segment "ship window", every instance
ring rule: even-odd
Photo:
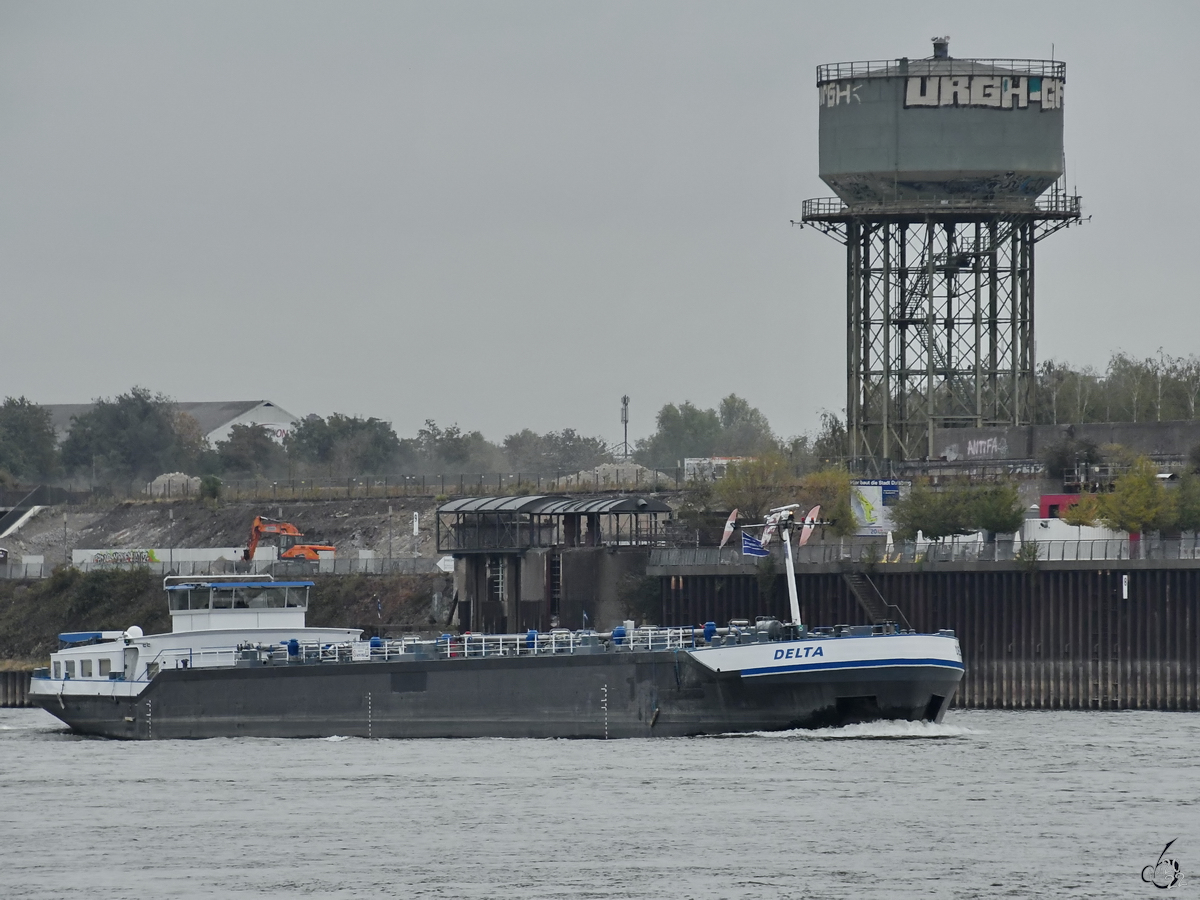
[[[169,596],[169,608],[171,611],[186,610],[188,606],[188,596],[189,592],[183,591],[172,591]]]
[[[73,678],[75,675],[75,663],[73,660],[65,661],[65,678]]]
[[[189,596],[189,608],[193,610],[205,610],[209,609],[211,592],[205,588],[201,590],[192,590],[188,592]]]
[[[230,609],[233,605],[233,596],[232,592],[226,591],[213,591],[211,609]]]
[[[308,588],[286,588],[286,605],[290,608],[295,608],[306,609],[307,603]]]
[[[286,588],[253,586],[253,587],[237,589],[237,600],[234,605],[238,608],[283,608],[286,603]]]
[[[80,676],[83,678],[88,678],[92,677],[92,672],[93,668],[91,659],[84,659],[80,661]]]
[[[98,662],[98,673],[100,677],[106,677],[110,675],[111,671],[111,660],[108,658],[101,658]]]
[[[62,675],[61,668],[61,663],[58,661],[53,661],[53,678],[56,680],[61,679]]]

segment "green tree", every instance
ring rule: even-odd
[[[1175,499],[1177,525],[1182,530],[1194,532],[1200,532],[1200,475],[1188,471],[1181,476]]]
[[[678,406],[668,403],[661,408],[656,418],[657,430],[650,438],[637,441],[635,455],[638,462],[652,467],[663,468],[673,468],[679,465],[683,459],[691,457],[711,457],[721,434],[721,421],[715,410],[701,410],[688,401]]]
[[[969,493],[966,499],[966,524],[976,529],[992,533],[1012,533],[1017,531],[1024,521],[1025,511],[1020,499],[1016,486],[1011,484],[976,486]]]
[[[401,450],[401,444],[389,422],[374,418],[352,417],[334,413],[325,419],[314,415],[308,417],[291,430],[285,439],[284,446],[289,456],[299,462],[311,464],[334,470],[340,475],[357,475],[382,472],[394,465]]]
[[[778,452],[779,440],[773,433],[765,415],[734,393],[722,399],[717,410],[698,408],[689,401],[679,405],[667,404],[660,409],[656,419],[657,430],[651,437],[637,441],[635,455],[638,462],[657,468],[673,468],[686,458],[702,458],[714,456],[750,456]]]
[[[720,433],[713,447],[713,455],[728,456],[749,456],[778,452],[779,441],[773,433],[765,415],[746,401],[733,393],[721,400],[717,413],[720,426]]]
[[[558,432],[549,432],[541,436],[528,428],[507,436],[502,444],[510,467],[515,472],[538,473],[576,472],[609,462],[613,459],[601,437],[586,437],[569,428]]]
[[[738,509],[743,519],[760,520],[770,509],[791,502],[796,498],[797,483],[786,460],[776,452],[727,466],[725,475],[714,484],[713,491],[718,500],[727,510]]]
[[[1076,368],[1050,359],[1038,367],[1036,402],[1033,412],[1035,423],[1073,422],[1077,423],[1127,421],[1163,421],[1175,419],[1195,419],[1200,401],[1200,356],[1173,357],[1160,350],[1156,356],[1140,360],[1120,351],[1113,353],[1102,375],[1090,367]]]
[[[0,407],[0,468],[19,478],[36,478],[50,476],[57,467],[57,443],[49,411],[23,397],[7,397]]]
[[[1172,504],[1158,476],[1157,467],[1146,456],[1136,458],[1128,471],[1116,479],[1112,492],[1103,496],[1100,501],[1100,521],[1110,528],[1137,535],[1149,530],[1165,529],[1170,527],[1172,514]]]
[[[416,438],[402,442],[402,449],[411,456],[416,466],[426,472],[460,473],[473,472],[498,472],[507,468],[507,461],[502,449],[488,440],[478,431],[463,431],[456,423],[444,428],[440,427],[432,420],[426,420],[424,428],[420,429]]]
[[[918,530],[929,539],[939,540],[948,536],[982,531],[994,534],[1016,532],[1024,522],[1025,511],[1016,486],[1012,484],[978,485],[952,484],[935,491],[924,483],[918,483],[893,507],[892,516],[902,536],[912,538]]]
[[[233,425],[228,440],[217,442],[216,451],[221,472],[231,475],[245,477],[265,477],[287,471],[287,453],[271,436],[265,425]]]
[[[1073,526],[1083,526],[1092,527],[1096,525],[1100,515],[1100,498],[1095,494],[1081,494],[1079,501],[1069,506],[1061,512],[1059,517],[1067,524]]]
[[[1200,474],[1200,444],[1198,444],[1190,450],[1188,456],[1188,463],[1191,472]]]
[[[945,537],[958,534],[968,534],[975,530],[970,521],[970,509],[965,490],[953,488],[934,492],[926,483],[917,482],[892,508],[892,519],[900,536],[906,539],[914,539],[919,531],[930,540],[940,540]]]
[[[840,418],[832,413],[826,411],[821,413],[821,427],[812,445],[812,451],[815,457],[823,461],[842,460],[849,456],[849,445],[847,432],[844,424]]]
[[[845,537],[855,534],[859,527],[851,505],[852,482],[849,472],[842,467],[829,467],[807,475],[802,479],[798,495],[800,504],[808,509],[819,504],[821,508],[820,519],[827,523],[826,530],[836,537]]]
[[[92,409],[82,415],[73,417],[71,429],[61,449],[62,462],[67,469],[75,472],[94,471],[106,479],[152,478],[165,472],[187,470],[195,465],[207,443],[193,417],[179,411],[173,400],[162,393],[155,395],[145,388],[134,387],[128,393],[109,399],[97,399]]]

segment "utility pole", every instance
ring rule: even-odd
[[[390,565],[390,561],[393,556],[392,520],[393,509],[390,504],[388,507],[388,549],[389,567]]]
[[[628,395],[624,395],[621,399],[622,401],[621,420],[623,427],[623,444],[624,460],[628,461],[629,455],[628,433],[629,411],[629,405],[630,399]]]

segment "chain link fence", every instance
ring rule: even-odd
[[[236,563],[226,560],[198,561],[106,563],[77,563],[71,567],[84,572],[123,570],[142,570],[154,575],[204,576],[246,574],[269,574],[279,578],[305,579],[313,575],[421,575],[441,572],[437,558],[423,557],[377,557],[373,558],[336,558],[314,562],[280,561],[257,561],[249,563]],[[49,577],[58,566],[49,563],[35,564],[14,563],[0,566],[0,579],[37,579]]]
[[[589,472],[511,473],[468,473],[413,475],[365,475],[349,477],[220,479],[219,498],[230,501],[371,499],[376,498],[488,496],[551,493],[655,492],[681,489],[687,483],[681,467],[653,471],[631,463],[626,466],[608,464]],[[63,491],[73,506],[124,499],[180,499],[197,498],[205,495],[197,479],[180,479],[174,482],[125,482],[95,488],[71,484]]]

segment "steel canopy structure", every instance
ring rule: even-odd
[[[935,56],[928,60],[836,64],[818,67],[821,126],[820,175],[839,195],[804,202],[802,221],[845,244],[847,255],[847,431],[854,468],[869,474],[887,474],[892,461],[933,457],[935,429],[1029,424],[1032,411],[1035,367],[1034,316],[1034,253],[1037,242],[1081,219],[1080,198],[1062,188],[1062,118],[1065,64],[1056,61],[958,60],[948,57],[948,39],[935,39]]]
[[[481,497],[457,499],[441,505],[437,510],[436,536],[438,551],[459,555],[472,554],[521,553],[529,549],[610,546],[657,546],[665,541],[663,525],[672,515],[671,507],[657,498],[634,496],[592,499],[579,499],[558,495],[528,495],[511,497]]]

